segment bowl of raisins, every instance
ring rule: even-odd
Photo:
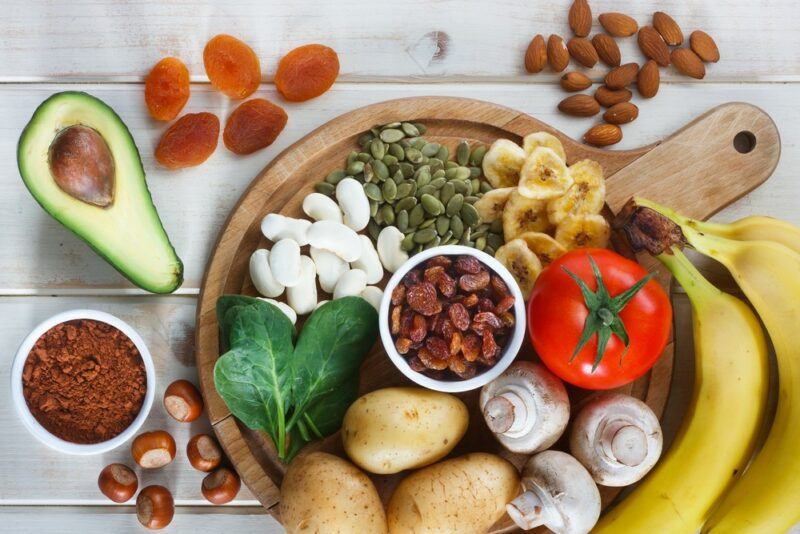
[[[379,313],[381,339],[388,356],[402,373],[417,384],[436,391],[461,392],[479,388],[501,374],[517,356],[525,334],[525,303],[517,284],[510,272],[494,258],[481,251],[465,246],[452,245],[431,248],[413,256],[395,272],[386,286]]]

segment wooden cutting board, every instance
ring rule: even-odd
[[[548,131],[561,138],[570,164],[588,157],[601,163],[607,180],[607,204],[616,213],[632,195],[642,196],[670,206],[690,216],[704,219],[752,190],[771,176],[780,156],[780,141],[776,126],[766,112],[746,103],[729,103],[710,110],[665,140],[635,150],[613,151],[595,149],[575,141],[534,118],[514,110],[483,101],[445,97],[419,97],[382,102],[347,113],[318,128],[276,157],[253,181],[228,218],[209,261],[198,304],[196,338],[196,358],[202,391],[210,420],[221,443],[248,488],[274,514],[279,497],[279,485],[286,466],[277,460],[271,441],[264,434],[247,429],[233,417],[213,387],[213,366],[220,353],[215,304],[221,294],[255,294],[248,273],[248,260],[254,249],[270,245],[260,233],[260,221],[269,212],[302,218],[301,201],[328,172],[343,167],[347,154],[357,147],[356,138],[372,126],[397,121],[421,122],[427,126],[426,139],[448,145],[452,153],[461,139],[488,144],[501,137],[521,143],[523,135],[537,131]],[[672,372],[673,346],[670,342],[658,363],[647,375],[621,390],[644,400],[661,416],[669,393]],[[489,433],[476,407],[477,391],[460,395],[473,412],[467,434],[452,455],[478,450],[499,453],[520,467],[527,457],[505,453]],[[361,369],[361,390],[365,392],[390,385],[406,384],[406,380],[393,366],[378,342]],[[372,477],[385,501],[403,474]],[[338,434],[308,447],[343,454]],[[649,269],[656,271],[660,281],[668,287],[669,275],[655,262],[642,259]],[[616,497],[620,489],[601,488],[604,507]],[[588,394],[574,389],[570,392],[574,411]],[[529,359],[534,357],[529,346],[523,346],[519,357]],[[507,517],[496,526],[495,532],[510,529]]]

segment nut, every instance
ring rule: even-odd
[[[596,34],[592,39],[592,43],[600,59],[609,66],[615,67],[620,65],[621,59],[621,54],[618,46],[615,40],[610,36],[606,34]]]
[[[133,441],[131,447],[132,457],[137,464],[144,468],[153,469],[162,467],[170,463],[174,459],[176,452],[176,447],[175,442],[171,435],[165,431],[161,430],[149,432],[138,435]]]
[[[682,31],[677,23],[671,16],[664,12],[658,12],[653,13],[653,26],[659,33],[667,44],[673,46],[679,45],[683,43],[684,37]]]
[[[629,101],[632,97],[631,91],[625,88],[616,90],[611,89],[606,86],[600,86],[594,94],[595,99],[604,107],[610,107],[617,103]]]
[[[561,72],[568,66],[570,56],[566,46],[562,38],[558,35],[552,34],[549,38],[547,44],[547,53],[548,61],[552,70],[555,72]]]
[[[647,58],[655,60],[659,65],[665,67],[669,65],[670,61],[670,53],[666,43],[659,33],[652,26],[644,26],[639,31],[637,40],[638,45],[642,52]]]
[[[572,58],[582,65],[589,68],[593,67],[599,59],[599,57],[594,47],[590,41],[584,38],[574,37],[568,41],[567,46],[569,52]]]
[[[558,109],[563,113],[574,116],[586,117],[596,115],[600,110],[600,105],[592,96],[584,94],[578,94],[566,98],[558,104]]]
[[[547,62],[547,48],[544,39],[542,35],[536,35],[531,41],[525,53],[525,69],[530,73],[538,73],[543,69]]]
[[[601,147],[607,146],[618,143],[622,138],[622,132],[619,126],[611,124],[599,124],[593,127],[586,132],[583,138],[586,143],[594,146]]]
[[[717,45],[711,36],[700,30],[695,30],[690,36],[690,47],[702,61],[716,63],[720,58],[720,54]]]
[[[122,503],[127,501],[132,498],[138,487],[138,479],[134,471],[125,465],[119,463],[115,463],[107,466],[102,470],[98,478],[98,485],[101,492],[112,501],[116,503]]]
[[[638,29],[638,23],[631,17],[621,13],[612,12],[599,15],[599,22],[608,33],[616,37],[627,37],[635,34]]]
[[[624,88],[631,84],[635,79],[638,73],[639,68],[636,63],[627,63],[611,70],[605,77],[605,84],[608,88],[616,90]]]
[[[196,387],[187,380],[176,380],[169,385],[165,391],[163,401],[164,406],[168,414],[180,422],[191,422],[197,419],[201,414],[203,410],[203,399]]]
[[[163,486],[157,485],[152,485],[145,488],[139,493],[136,503],[136,508],[137,518],[144,527],[154,530],[163,528],[171,523],[174,513],[174,500],[169,490]]]
[[[673,50],[671,54],[672,63],[677,70],[682,73],[693,78],[702,79],[705,75],[705,67],[700,57],[688,48],[679,48]]]
[[[294,286],[287,288],[287,303],[293,309],[297,315],[303,315],[312,312],[316,306],[317,302],[316,269],[314,261],[306,255],[300,256],[301,269],[300,282]]]
[[[201,491],[204,497],[213,504],[218,505],[224,504],[229,502],[235,498],[240,488],[241,484],[239,476],[232,470],[224,467],[220,467],[205,477],[202,482]]]
[[[574,72],[569,72],[563,75],[560,81],[560,84],[563,89],[568,92],[575,92],[584,90],[591,87],[592,83],[591,79],[581,72],[573,71]]]
[[[605,121],[611,124],[623,124],[631,122],[638,117],[638,107],[630,102],[625,102],[616,104],[610,108],[604,113],[603,118]]]
[[[660,75],[657,63],[653,60],[648,60],[640,70],[638,75],[637,82],[638,90],[642,97],[647,98],[651,98],[657,94],[660,82]]]
[[[569,10],[568,17],[568,22],[575,35],[579,37],[586,37],[590,32],[592,24],[592,16],[591,9],[587,1],[588,0],[574,0]]]
[[[222,460],[222,451],[214,438],[206,434],[198,434],[191,438],[187,444],[186,451],[187,457],[192,467],[200,471],[209,472],[219,466]]]

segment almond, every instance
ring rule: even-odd
[[[597,90],[594,95],[595,98],[602,106],[607,108],[619,103],[631,100],[632,96],[632,92],[627,89],[612,90],[605,86],[600,86]]]
[[[588,144],[599,147],[603,147],[617,143],[622,139],[622,132],[619,126],[612,124],[603,123],[595,126],[588,130],[584,135],[583,140]]]
[[[588,88],[592,85],[591,79],[581,72],[573,71],[563,75],[560,81],[560,84],[563,89],[568,92],[574,92],[581,91]]]
[[[631,17],[621,13],[612,12],[599,15],[599,22],[608,33],[616,37],[627,37],[635,34],[638,29],[638,23]]]
[[[574,116],[586,117],[596,115],[600,110],[600,105],[591,95],[581,94],[577,94],[566,98],[558,104],[558,109],[563,113]]]
[[[545,42],[542,35],[536,35],[531,41],[526,51],[524,61],[526,70],[530,73],[537,73],[541,71],[547,63],[547,51]]]
[[[638,65],[635,63],[628,63],[612,69],[605,77],[605,85],[611,89],[621,89],[626,87],[632,83],[636,77],[639,69]]]
[[[625,102],[616,104],[610,108],[604,113],[603,118],[606,122],[613,124],[624,124],[634,121],[638,116],[638,107],[634,104],[630,102]]]
[[[651,98],[657,94],[660,83],[660,74],[658,66],[654,60],[648,60],[640,70],[638,74],[637,82],[638,90],[642,97],[647,98]]]
[[[620,65],[621,60],[621,56],[619,48],[615,40],[610,36],[606,34],[596,34],[592,39],[592,43],[595,48],[600,59],[609,66],[615,67]]]
[[[568,17],[569,26],[577,37],[586,37],[590,32],[592,24],[592,16],[590,7],[587,0],[574,0],[569,10]]]
[[[593,67],[599,59],[599,57],[594,47],[590,41],[584,38],[575,37],[568,40],[567,47],[569,52],[573,59],[582,65],[589,68]]]
[[[569,65],[569,53],[563,40],[560,36],[553,34],[549,38],[547,44],[547,55],[550,66],[554,72],[561,72]]]
[[[664,12],[658,12],[653,13],[653,26],[659,33],[667,44],[673,46],[679,45],[683,43],[684,37],[683,33],[679,26],[671,16]]]
[[[672,51],[671,55],[671,59],[674,66],[679,72],[696,79],[702,79],[705,75],[705,67],[700,57],[689,48],[677,48]]]
[[[639,30],[638,37],[638,45],[642,52],[647,58],[655,60],[661,66],[667,67],[670,62],[670,52],[664,40],[658,32],[652,26],[644,26]]]
[[[713,38],[706,33],[700,30],[695,30],[690,36],[690,44],[691,48],[702,61],[716,63],[720,58],[720,54],[717,46]]]

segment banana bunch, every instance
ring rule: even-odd
[[[605,183],[602,167],[596,162],[589,160],[579,161],[567,168],[565,151],[559,139],[546,132],[535,132],[524,137],[522,147],[507,139],[500,139],[494,142],[483,159],[483,173],[494,188],[474,204],[483,223],[501,221],[506,244],[497,250],[495,257],[512,272],[526,298],[530,293],[536,278],[543,268],[568,250],[579,248],[607,246],[610,232],[609,224],[600,214],[605,202]]]
[[[777,410],[766,441],[739,480],[726,492],[703,525],[703,533],[782,533],[800,521],[800,454],[796,451],[800,440],[800,343],[794,337],[800,326],[800,229],[787,223],[764,217],[749,217],[728,225],[695,221],[649,201],[637,200],[636,205],[653,210],[679,226],[683,237],[695,250],[720,262],[728,269],[760,317],[768,332],[775,350],[779,377]],[[737,441],[730,434],[731,424],[738,424],[743,415],[748,415],[747,406],[740,403],[727,416],[729,405],[718,403],[709,424],[719,420],[725,429],[713,438],[717,444],[716,455],[721,454],[734,445],[741,447],[745,441],[740,437]],[[741,380],[750,379],[741,373],[720,368],[727,376],[727,388],[739,388]],[[644,503],[641,508],[621,510],[627,516],[652,512]],[[731,337],[743,342],[751,336],[728,330]],[[682,478],[691,476],[692,470],[686,466],[677,466]],[[709,477],[708,464],[703,462],[700,470],[703,478]],[[676,507],[677,513],[684,517],[691,508]],[[695,532],[696,528],[688,525],[675,531]],[[753,403],[753,395],[748,394],[745,404]],[[695,489],[699,492],[707,483],[698,483]]]

